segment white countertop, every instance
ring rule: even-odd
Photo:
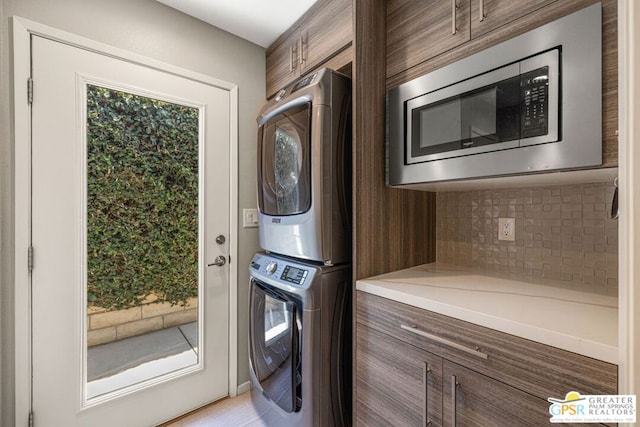
[[[493,329],[608,362],[618,365],[617,333],[618,318],[617,298],[578,290],[530,283],[523,281],[488,276],[461,268],[434,263],[360,280],[355,284],[358,290]]]

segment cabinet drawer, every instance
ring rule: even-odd
[[[395,337],[401,340],[515,387],[540,398],[561,397],[574,389],[582,394],[617,394],[617,366],[601,361],[459,320],[359,291],[357,297],[357,322]]]

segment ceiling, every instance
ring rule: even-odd
[[[156,0],[162,3],[254,43],[266,48],[270,45],[306,11],[317,0]]]

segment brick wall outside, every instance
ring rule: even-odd
[[[143,305],[122,310],[108,311],[102,308],[90,306],[88,310],[87,344],[89,347],[114,341],[166,328],[196,321],[198,316],[198,307],[197,298],[190,298],[185,306],[154,302],[158,297],[152,296],[146,299]]]
[[[486,272],[525,278],[533,281],[556,282],[575,288],[588,288],[592,291],[608,295],[618,295],[618,242],[617,221],[610,219],[611,204],[615,186],[611,183],[591,183],[586,184],[437,193],[436,246],[436,261],[468,267]],[[498,241],[498,217],[515,218],[516,242]]]

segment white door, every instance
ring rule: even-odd
[[[32,274],[32,404],[35,426],[152,426],[228,395],[229,287],[229,264],[215,265],[216,257],[227,257],[229,236],[229,183],[230,91],[172,74],[39,37],[32,36],[32,73],[34,92],[32,108],[32,239],[34,266]],[[98,321],[88,320],[88,314],[102,314]],[[138,300],[155,303],[139,306]]]

